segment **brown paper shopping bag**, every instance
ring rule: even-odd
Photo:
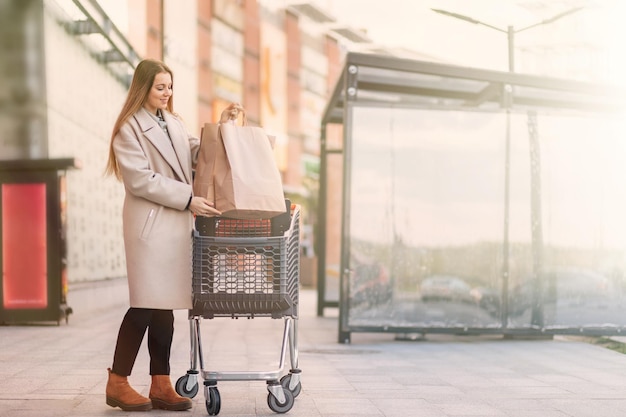
[[[212,123],[207,123],[202,127],[201,138],[201,143],[196,166],[196,170],[193,183],[193,194],[205,198],[211,202],[215,202],[214,175],[214,170],[217,154],[217,149],[222,147],[219,143],[218,133],[219,125]]]
[[[218,143],[214,168],[215,206],[226,217],[245,219],[255,219],[270,218],[285,212],[285,203],[281,177],[273,155],[271,140],[261,127],[249,126],[240,126],[233,123],[225,123],[220,125],[218,132]]]
[[[193,185],[194,195],[205,197],[215,204],[216,208],[222,212],[224,217],[244,219],[266,219],[285,212],[284,197],[280,175],[274,159],[272,150],[275,138],[267,135],[261,127],[237,126],[231,123],[222,124],[207,123],[202,127],[201,142]],[[224,144],[225,137],[228,145]]]

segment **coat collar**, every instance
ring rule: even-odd
[[[188,146],[186,142],[187,137],[180,127],[178,122],[169,112],[163,111],[162,113],[167,124],[169,136],[161,129],[157,123],[143,107],[134,116],[144,136],[151,142],[174,171],[180,178],[185,180],[191,184],[191,175],[188,160],[190,158]]]
[[[180,120],[168,111],[162,111],[162,114],[167,124],[167,128],[174,148],[177,155],[186,180],[190,185],[192,182],[191,159],[191,155],[188,134]]]

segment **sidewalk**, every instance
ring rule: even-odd
[[[295,417],[385,416],[389,417],[500,416],[549,417],[626,416],[626,356],[601,347],[562,338],[551,340],[505,340],[500,337],[428,335],[425,341],[395,341],[392,334],[353,334],[351,345],[337,344],[337,317],[316,318],[316,292],[309,289],[301,291],[299,330],[300,364],[302,371],[302,390],[288,416]],[[114,300],[124,299],[126,288],[123,279],[108,283],[91,297],[87,288],[71,289],[69,299],[74,311],[67,325],[0,326],[0,417],[134,416],[147,414],[126,412],[108,407],[104,399],[105,384],[118,328],[127,306]],[[214,319],[202,321],[204,357],[209,370],[271,370],[277,367],[283,321],[260,318],[251,320]],[[221,382],[219,386],[222,404],[219,416],[277,416],[267,405],[267,390],[263,381]],[[185,374],[189,364],[189,333],[186,311],[176,312],[176,328],[172,356],[172,381]],[[136,389],[147,395],[149,388],[147,349],[143,346],[130,381]],[[191,411],[175,412],[152,410],[150,416],[208,416],[201,389]]]

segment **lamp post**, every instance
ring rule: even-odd
[[[508,44],[508,68],[509,72],[514,72],[514,39],[516,34],[538,26],[549,24],[554,22],[566,16],[582,10],[585,7],[583,6],[573,8],[549,18],[528,26],[516,30],[512,25],[507,26],[506,30],[458,13],[450,12],[445,10],[432,8],[433,11],[444,15],[466,21],[470,23],[485,26],[500,32],[507,34]]]
[[[505,164],[504,205],[503,263],[502,268],[501,322],[503,328],[507,328],[508,314],[509,255],[509,222],[510,152],[511,130],[511,110],[513,94],[513,89],[511,85],[506,85],[504,89],[504,104],[506,108]],[[581,10],[585,6],[581,6],[567,10],[552,17],[522,28],[516,29],[510,24],[506,30],[464,15],[444,10],[431,8],[435,12],[474,24],[481,25],[506,34],[508,43],[508,72],[515,73],[515,62],[514,58],[515,38],[516,34],[541,25],[549,24]],[[541,214],[532,211],[531,220],[533,227],[533,243],[542,241],[540,236]],[[533,308],[531,320],[533,325],[543,325],[543,312]],[[538,192],[534,187],[535,177],[531,175],[531,188]],[[540,197],[534,192],[530,195],[533,200]],[[537,154],[535,162],[539,163]],[[539,186],[538,179],[535,185]],[[535,207],[535,200],[532,205]]]

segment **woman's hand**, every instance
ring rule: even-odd
[[[240,112],[243,113],[245,109],[238,103],[232,103],[224,109],[221,115],[220,119],[220,123],[226,123],[231,120],[236,120]]]
[[[221,212],[213,208],[214,204],[210,202],[206,199],[202,197],[197,196],[193,196],[189,206],[189,210],[194,214],[198,216],[212,216],[221,215]]]

